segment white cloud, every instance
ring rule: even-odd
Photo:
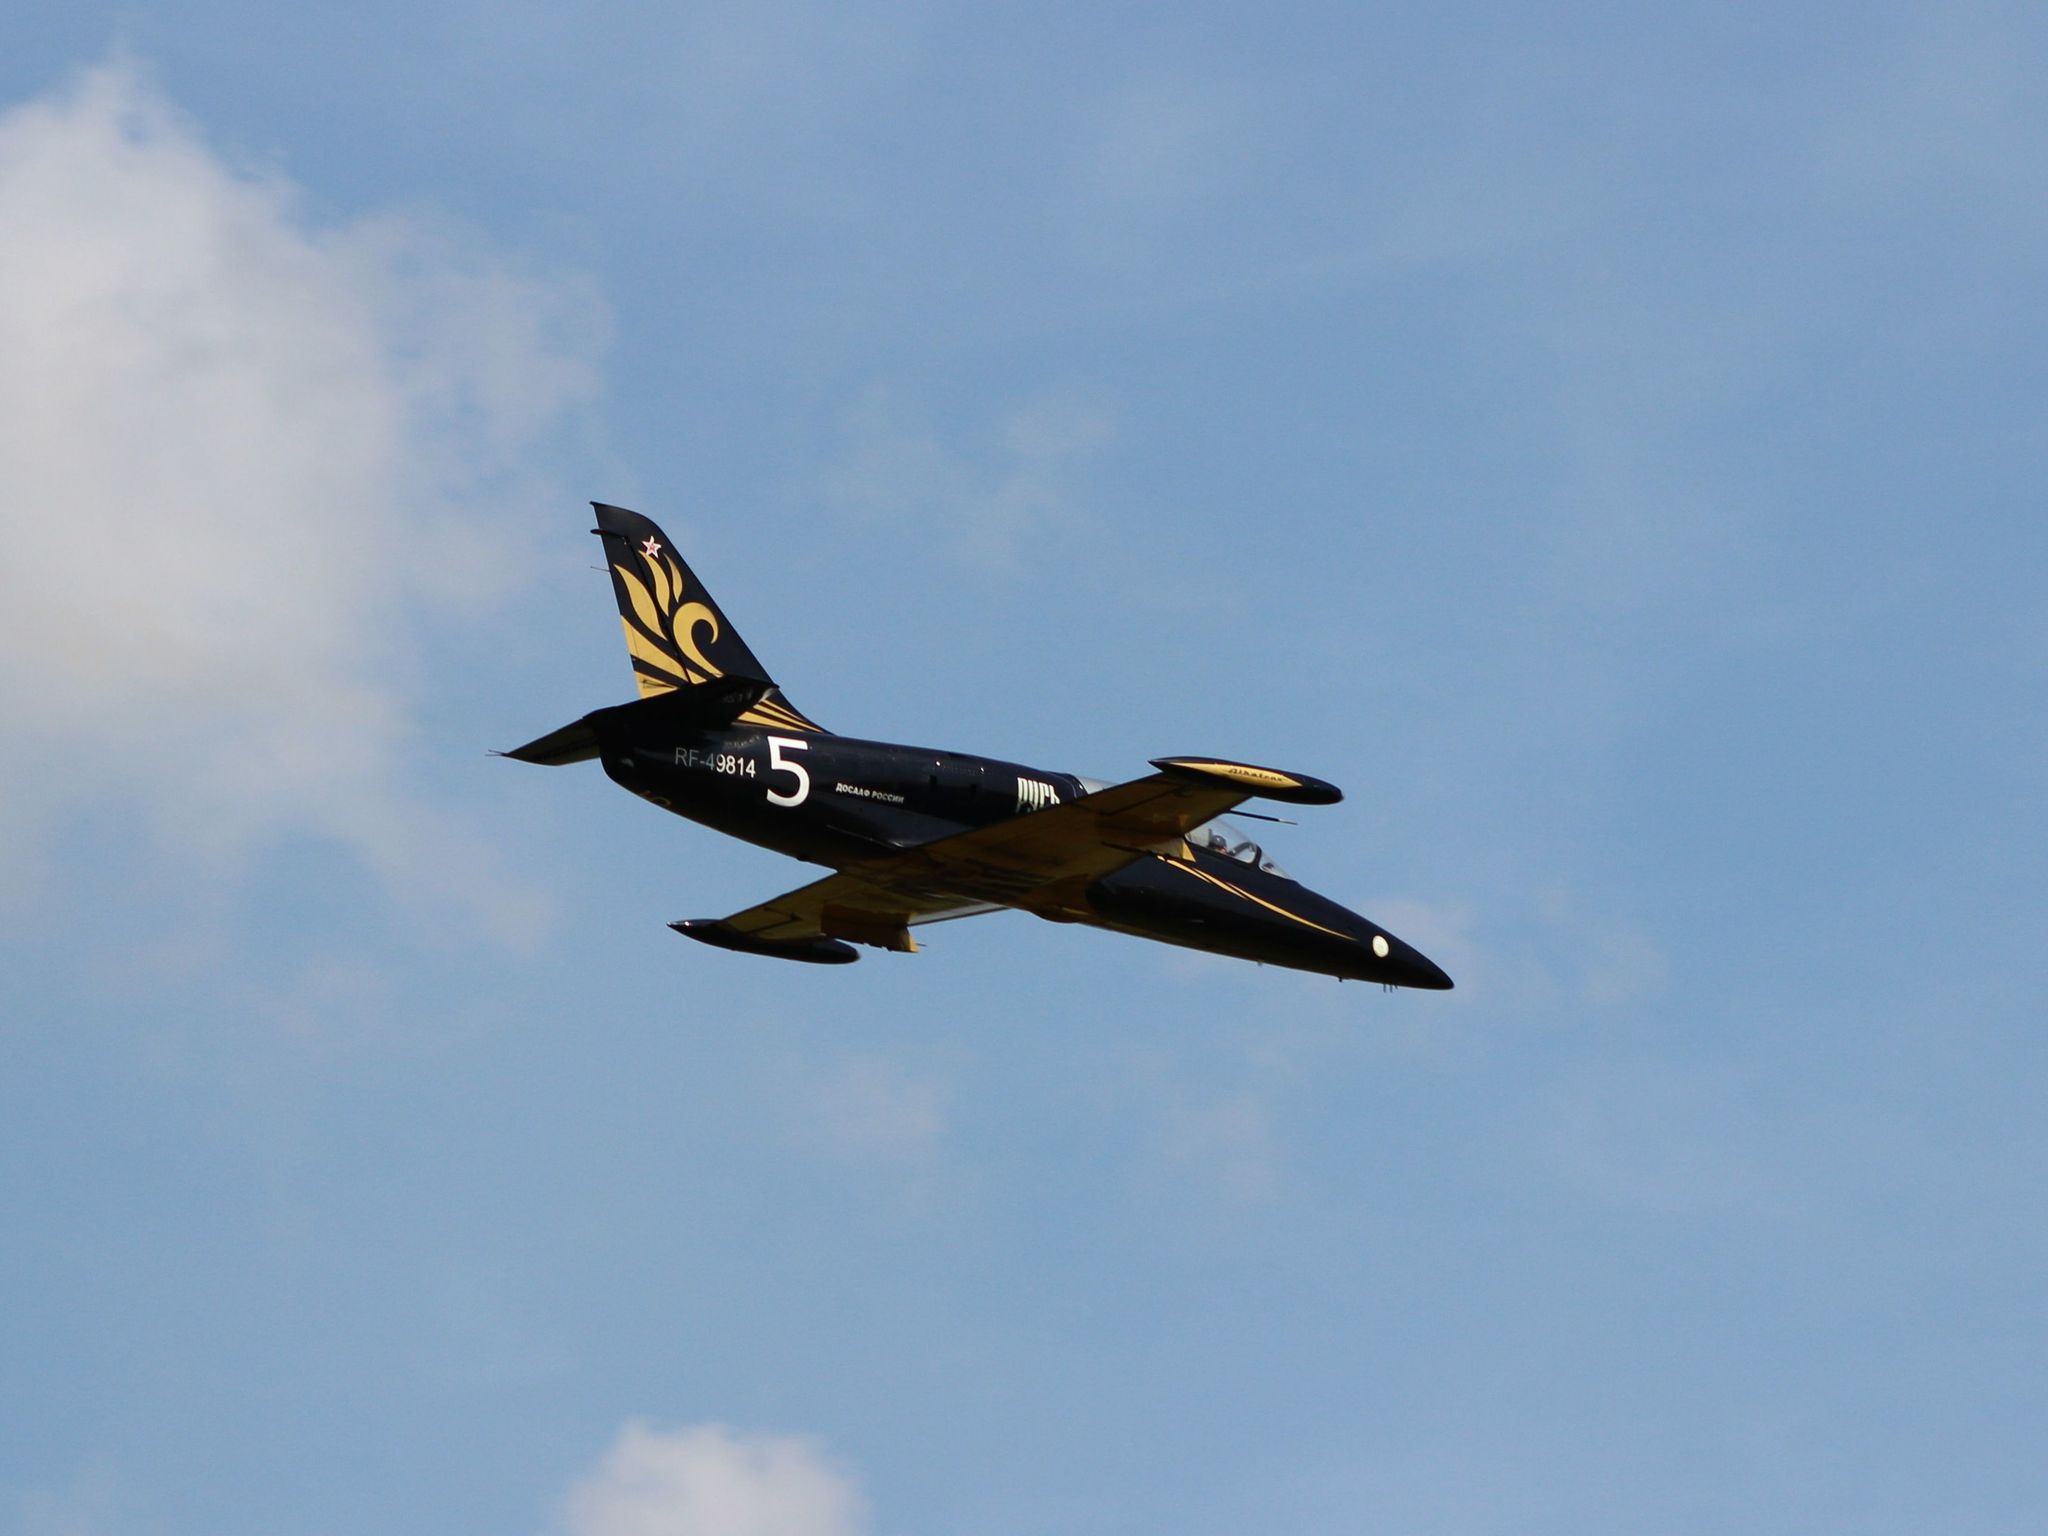
[[[852,1536],[867,1529],[864,1502],[854,1483],[804,1438],[738,1433],[716,1424],[663,1433],[633,1421],[627,1424],[600,1467],[571,1491],[563,1510],[562,1526],[568,1536]]]
[[[412,222],[391,217],[317,228],[282,177],[231,167],[133,67],[117,62],[0,118],[0,453],[8,492],[0,507],[0,717],[1,846],[19,884],[24,855],[66,818],[94,805],[133,806],[184,865],[220,878],[250,849],[284,834],[315,833],[352,849],[399,891],[418,898],[503,885],[475,879],[479,856],[405,785],[402,763],[412,718],[404,687],[418,624],[439,614],[467,611],[509,585],[518,564],[518,511],[545,498],[532,445],[566,423],[595,389],[590,300],[574,288],[525,279]],[[517,901],[497,899],[486,920],[514,921]]]

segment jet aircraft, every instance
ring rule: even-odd
[[[980,756],[841,736],[826,730],[792,704],[655,522],[622,507],[593,503],[640,698],[595,712],[503,755],[551,767],[597,759],[611,780],[666,811],[836,872],[730,916],[671,923],[683,935],[726,950],[807,962],[842,963],[858,958],[854,945],[915,952],[914,927],[1008,908],[1258,962],[1401,987],[1447,990],[1453,982],[1435,963],[1385,929],[1295,882],[1223,815],[1251,798],[1320,806],[1342,799],[1337,787],[1311,776],[1206,756],[1159,757],[1149,775],[1116,784]]]

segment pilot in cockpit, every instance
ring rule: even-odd
[[[1190,833],[1190,841],[1198,847],[1238,862],[1250,864],[1268,873],[1287,878],[1284,871],[1273,861],[1265,858],[1260,845],[1234,824],[1220,818],[1199,826]]]

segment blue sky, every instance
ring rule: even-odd
[[[2027,1532],[2048,1499],[2043,893],[2048,25],[2022,5],[1174,8],[30,5],[9,12],[0,94],[0,1278],[0,1529],[36,1536],[403,1531],[692,1536],[1091,1532]],[[1348,797],[1270,840],[1289,869],[1441,959],[1457,992],[1389,995],[1000,916],[823,974],[683,945],[663,924],[733,910],[799,881],[800,867],[660,816],[585,769],[542,771],[485,758],[629,691],[583,502],[595,497],[660,519],[800,706],[833,727],[1119,778],[1161,753],[1218,752],[1324,775]]]

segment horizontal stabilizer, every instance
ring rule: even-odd
[[[1336,803],[1342,799],[1341,791],[1328,782],[1305,775],[1224,760],[1200,757],[1152,759],[1152,766],[1169,775],[1195,782],[1204,782],[1236,787],[1251,796],[1293,803],[1319,805]]]
[[[714,729],[729,726],[773,691],[773,684],[756,678],[732,677],[673,690],[595,712],[523,746],[498,755],[529,763],[557,766],[592,760],[601,755],[600,726],[614,733],[629,733],[642,729]]]
[[[729,676],[647,697],[595,712],[588,718],[665,724],[690,728],[723,728],[731,725],[774,690],[774,685],[763,679],[746,676]]]
[[[529,763],[547,766],[560,766],[591,760],[599,755],[598,737],[589,717],[585,718],[549,733],[520,747],[498,755]]]

